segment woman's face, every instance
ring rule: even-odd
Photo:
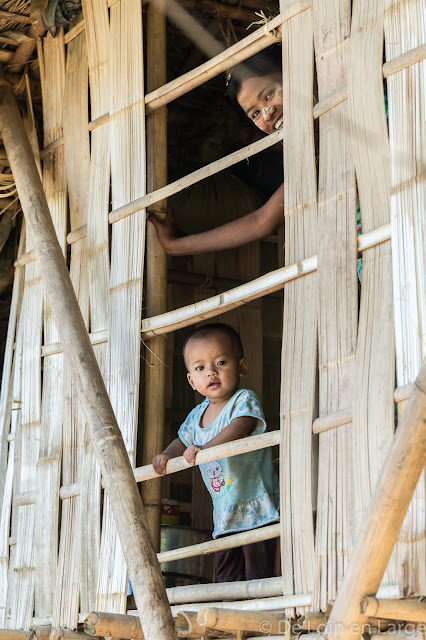
[[[254,123],[257,127],[269,135],[283,126],[283,118],[282,77],[280,73],[273,73],[268,75],[259,77],[253,77],[243,80],[236,96],[238,102],[246,114]]]

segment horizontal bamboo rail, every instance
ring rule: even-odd
[[[196,556],[209,554],[221,550],[228,549],[256,542],[272,539],[280,536],[280,523],[275,524],[231,535],[221,538],[177,549],[165,551],[157,554],[159,564]]]
[[[273,610],[278,611],[282,611],[286,609],[292,609],[296,607],[311,606],[312,602],[312,594],[300,594],[298,595],[281,596],[273,597],[234,601],[220,601],[209,603],[209,606],[224,609],[238,609],[242,611],[269,611]],[[198,612],[206,607],[206,603],[192,603],[184,605],[171,605],[172,616],[176,616],[181,610]]]
[[[356,544],[324,632],[328,640],[358,640],[362,633],[361,625],[367,621],[367,616],[361,612],[360,603],[363,598],[376,595],[413,494],[426,461],[426,431],[425,427],[426,405],[426,358],[415,382],[414,390],[411,394],[382,469]]]
[[[426,623],[426,602],[421,602],[414,599],[403,599],[399,600],[387,599],[377,599],[373,597],[366,597],[361,603],[361,613],[370,617],[413,622]]]
[[[317,254],[295,263],[268,273],[248,283],[199,302],[166,313],[155,317],[147,318],[142,321],[142,339],[146,339],[182,328],[221,314],[238,307],[248,302],[259,298],[281,289],[285,284],[297,278],[317,270]],[[390,239],[390,225],[386,225],[386,230],[381,227],[360,236],[364,248],[369,248]]]
[[[277,430],[266,433],[252,436],[234,441],[215,446],[201,451],[197,454],[195,466],[222,458],[241,454],[261,449],[279,444],[280,432]],[[135,481],[139,482],[162,477],[154,471],[152,464],[139,467],[134,469]],[[166,475],[193,467],[182,456],[168,460],[166,468]],[[60,499],[66,499],[80,495],[80,486],[78,482],[60,487],[59,494]],[[35,503],[36,495],[35,491],[22,494],[16,495],[15,502],[16,507]]]
[[[168,598],[170,604],[183,604],[190,603],[195,601],[202,602],[214,601],[220,598],[222,600],[234,600],[265,597],[281,596],[283,589],[282,576],[278,577],[237,582],[188,585],[168,588],[166,591]]]

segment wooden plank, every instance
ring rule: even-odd
[[[354,502],[353,543],[357,538],[369,503],[378,479],[379,471],[390,447],[394,431],[394,328],[393,324],[391,254],[390,242],[386,242],[363,252],[362,279],[356,364],[356,377],[353,410],[353,438]],[[383,53],[383,5],[357,0],[353,5],[348,83],[349,104],[355,162],[363,233],[390,221],[390,158],[382,75]],[[390,567],[383,584],[395,584],[395,569]]]
[[[142,211],[114,225],[112,231],[108,329],[109,333],[108,349],[110,366],[109,379],[109,395],[132,465],[135,467],[138,407],[139,401],[140,339],[142,304],[142,286],[145,237],[145,216]],[[112,206],[116,207],[143,195],[145,188],[145,168],[143,60],[141,8],[141,0],[120,0],[110,9],[110,29],[112,116],[114,124],[111,130],[111,180]],[[109,501],[104,502],[98,595],[98,607],[111,612],[124,613],[126,608],[127,582],[127,570]]]
[[[281,555],[284,595],[313,591],[314,563],[314,550],[311,478],[312,425],[314,404],[317,342],[317,275],[312,273],[285,286],[282,350],[280,476],[281,496]],[[313,99],[313,34],[312,11],[308,10],[283,25],[283,107],[285,192],[284,197],[285,232],[285,264],[289,265],[316,253],[316,230],[317,220],[316,179],[312,109]],[[290,2],[281,0],[281,11],[285,11]]]
[[[348,128],[348,104],[344,102],[320,117],[318,201],[319,359],[319,418],[347,408],[352,403],[356,349],[358,284],[356,266],[357,251],[356,238],[356,202],[354,165]],[[339,428],[322,434],[319,438],[319,475],[316,546],[315,607],[325,610],[330,599],[335,599],[338,587],[344,573],[350,544],[352,491],[350,456],[352,426],[350,422]],[[314,2],[314,31],[319,101],[323,100],[346,84],[347,40],[350,28],[350,8],[346,0],[330,0],[327,4]]]
[[[387,82],[389,105],[389,126],[391,161],[391,183],[390,187],[392,239],[393,283],[395,322],[397,385],[412,384],[426,354],[426,223],[425,218],[426,196],[426,132],[425,128],[426,110],[426,61],[424,60],[390,77]],[[426,475],[425,470],[421,477],[401,530],[398,546],[399,581],[402,592],[406,595],[426,593],[426,523],[425,514],[426,492]],[[387,0],[385,16],[386,63],[426,43],[426,14],[424,4],[421,0],[412,0],[405,3]],[[397,408],[401,417],[406,402]]]
[[[65,170],[68,187],[71,229],[75,228],[87,221],[87,201],[89,190],[90,160],[89,139],[87,128],[88,110],[88,75],[86,46],[84,35],[77,37],[68,45],[65,76],[63,120],[63,127]],[[59,549],[55,598],[52,623],[56,627],[76,628],[78,621],[79,604],[86,609],[87,579],[88,569],[87,564],[82,563],[80,513],[81,509],[80,496],[67,500],[62,504]],[[80,480],[85,433],[87,429],[69,363],[64,362],[64,374],[62,464],[62,478],[72,483]],[[85,238],[71,246],[70,275],[83,317],[87,326],[89,313],[88,301],[87,258],[87,242]]]
[[[106,123],[91,134],[91,158],[88,199],[87,238],[87,259],[89,282],[90,310],[90,325],[92,331],[103,331],[108,329],[109,236],[108,222],[110,175],[110,125]],[[99,566],[101,513],[101,498],[100,475],[93,448],[91,443],[89,430],[85,430],[85,449],[81,474],[81,564],[84,571],[81,576],[82,595],[88,610],[95,609]],[[109,67],[109,18],[106,0],[88,1],[84,0],[82,4],[86,27],[85,31],[88,57],[90,89],[90,109],[92,117],[96,118],[109,110],[111,105]],[[105,343],[95,346],[95,353],[104,381],[108,380],[108,348]]]

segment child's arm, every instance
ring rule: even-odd
[[[193,444],[186,448],[183,454],[185,459],[193,466],[195,463],[195,455],[202,449],[206,449],[221,444],[249,436],[255,428],[257,423],[257,418],[250,416],[240,416],[231,421],[229,425],[205,445],[201,447]]]
[[[166,471],[166,466],[168,459],[176,457],[181,456],[184,452],[186,448],[184,444],[180,439],[181,438],[176,438],[164,451],[153,458],[152,462],[155,472],[159,475],[165,475]]]
[[[167,253],[171,255],[192,255],[233,248],[241,246],[253,241],[258,240],[276,231],[284,222],[283,208],[284,198],[283,184],[262,207],[240,218],[214,229],[204,232],[181,237],[177,236],[173,217],[170,213],[163,221],[158,220],[153,214],[147,216],[156,229],[158,239]]]

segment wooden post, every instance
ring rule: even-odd
[[[362,626],[367,620],[366,614],[361,612],[360,604],[364,597],[375,596],[389,560],[407,510],[426,460],[426,359],[423,364],[387,457],[384,463],[355,548],[324,632],[324,638],[331,640],[359,640],[362,634]]]
[[[138,609],[143,616],[143,625],[146,637],[153,640],[168,640],[176,636],[161,574],[155,552],[151,542],[142,503],[129,460],[85,326],[65,262],[55,232],[42,186],[32,152],[11,87],[0,74],[0,131],[8,157],[25,217],[29,226],[40,271],[47,296],[66,356],[69,360],[79,392],[80,400],[92,434],[93,444],[114,514],[124,554],[126,559]]]
[[[164,447],[166,350],[167,339],[163,336],[153,337],[145,351],[145,398],[143,444],[143,464],[149,464],[154,456],[162,451]],[[165,0],[147,4],[147,90],[152,91],[167,83],[166,64],[166,35]],[[146,260],[146,282],[147,316],[154,316],[166,312],[167,278],[167,259],[164,250],[158,241],[154,225],[148,224],[146,232],[147,241]],[[148,193],[167,185],[167,107],[148,114],[147,124]],[[160,551],[160,529],[161,483],[152,479],[142,485],[142,496],[146,511],[147,520],[151,533],[155,550]],[[166,213],[166,201],[161,201],[154,206],[156,215]]]

